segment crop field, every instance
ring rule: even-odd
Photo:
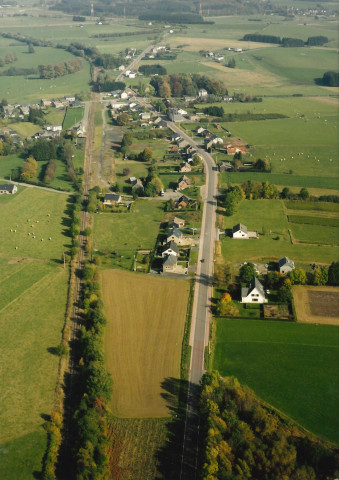
[[[113,418],[111,425],[110,446],[110,459],[113,466],[111,471],[112,477],[117,480],[131,480],[134,478],[141,480],[147,480],[157,478],[157,463],[156,452],[165,444],[167,436],[166,424],[168,420],[167,418],[154,418],[129,419]]]
[[[334,442],[339,442],[338,430],[337,401],[339,390],[338,380],[339,350],[339,331],[337,327],[326,325],[311,325],[273,321],[239,320],[221,320],[217,321],[216,340],[212,367],[219,370],[222,375],[238,377],[239,381],[253,389],[260,398],[274,406],[309,430]]]
[[[295,226],[298,230],[299,224],[289,223],[281,200],[244,200],[239,205],[237,213],[230,217],[224,217],[224,226],[228,229],[240,222],[247,226],[249,230],[256,230],[261,234],[259,239],[237,240],[227,237],[221,240],[223,258],[228,262],[237,263],[247,261],[265,261],[276,260],[284,256],[292,257],[296,263],[303,265],[316,262],[328,264],[339,259],[339,252],[335,249],[331,249],[326,245],[310,244],[315,241],[314,236],[317,232],[327,228],[331,233],[331,238],[337,234],[337,227],[318,227],[314,225],[302,225],[305,234],[299,239],[296,235],[296,240],[303,240],[308,244],[296,243],[292,244],[288,230],[290,229],[294,232]],[[318,239],[325,242],[329,243],[325,236]]]
[[[64,194],[59,194],[33,188],[26,188],[11,197],[9,201],[0,197],[1,218],[5,226],[0,232],[0,257],[25,257],[39,259],[61,259],[62,252],[66,252],[69,246],[70,239],[67,235],[68,219],[66,212],[67,208],[68,196]]]
[[[298,322],[306,323],[321,324],[339,325],[339,287],[324,287],[302,286],[293,286],[292,290]]]
[[[0,386],[3,407],[0,413],[0,464],[1,478],[5,480],[28,480],[36,478],[35,473],[41,471],[42,461],[46,446],[46,434],[42,426],[46,417],[52,412],[59,359],[53,352],[60,342],[66,303],[68,272],[51,259],[59,260],[65,248],[65,238],[63,230],[67,227],[65,216],[67,196],[30,188],[26,189],[21,187],[14,196],[0,196],[1,217],[6,227],[2,229],[0,236],[0,268],[2,275],[0,283],[0,326],[2,333],[0,340],[0,361],[2,368],[0,375]],[[33,223],[37,238],[38,232],[47,239],[42,243],[40,238],[33,239],[28,233]],[[48,235],[53,239],[49,242]]]
[[[167,402],[163,395],[162,382],[169,378],[180,378],[181,347],[183,336],[189,288],[189,281],[160,278],[116,270],[104,270],[101,275],[101,280],[105,313],[108,323],[105,330],[105,348],[107,368],[112,374],[114,385],[111,408],[114,415],[121,417],[165,417],[169,415]]]
[[[118,252],[119,262],[118,266],[130,269],[132,264],[134,252],[138,249],[153,249],[158,235],[160,225],[164,216],[163,203],[157,200],[139,200],[129,213],[117,214],[105,213],[94,215],[94,236],[93,240],[94,250],[105,254],[107,253]]]

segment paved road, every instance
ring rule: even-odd
[[[153,43],[152,45],[149,45],[143,52],[133,59],[131,63],[116,77],[116,81],[122,81],[124,74],[126,71],[127,70],[133,70],[135,67],[141,60],[145,55],[147,53],[154,47]]]

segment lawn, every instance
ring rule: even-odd
[[[24,159],[20,157],[16,154],[11,154],[7,156],[0,156],[0,178],[9,179],[11,174],[12,170],[15,170],[21,167],[24,161]]]
[[[337,227],[330,226],[326,226],[322,225],[320,228],[319,225],[302,224],[290,223],[290,228],[292,232],[294,239],[301,242],[306,243],[310,243],[326,245],[339,245],[339,231]]]
[[[162,396],[164,392],[161,385],[164,380],[170,378],[180,378],[180,367],[181,351],[189,289],[189,281],[149,276],[116,270],[104,270],[101,275],[101,280],[105,313],[108,323],[105,330],[105,347],[107,368],[112,373],[114,388],[111,405],[113,414],[120,417],[165,417],[170,415],[166,399]]]
[[[237,263],[245,261],[262,261],[277,260],[283,256],[287,256],[291,258],[298,264],[304,264],[317,262],[321,263],[328,264],[339,259],[339,252],[326,246],[296,244],[292,244],[290,238],[288,231],[290,227],[293,233],[293,228],[299,226],[295,224],[289,224],[284,211],[283,202],[280,200],[244,200],[239,205],[237,213],[230,217],[224,217],[224,226],[228,229],[240,222],[248,227],[249,230],[255,230],[261,233],[264,231],[266,235],[260,235],[260,239],[240,240],[235,240],[226,236],[221,241],[223,258],[228,262]],[[302,237],[303,240],[313,241],[312,231],[307,231],[308,237]],[[301,227],[308,227],[308,225],[304,225]],[[336,231],[335,227],[332,228]]]
[[[337,413],[337,400],[339,392],[338,378],[339,352],[338,346],[339,338],[339,331],[337,327],[318,325],[308,325],[274,321],[236,320],[218,320],[213,365],[224,376],[234,376],[254,390],[259,397],[277,408],[311,431],[334,442],[339,442],[339,421]]]
[[[118,256],[124,255],[121,259],[121,266],[127,268],[131,268],[134,253],[138,249],[153,249],[158,235],[160,224],[164,216],[163,202],[156,200],[139,200],[135,204],[130,213],[117,214],[107,213],[96,214],[94,217],[94,236],[93,241],[94,249],[102,253],[106,253],[118,251]]]
[[[5,226],[0,232],[0,257],[20,257],[40,259],[60,259],[63,252],[68,250],[70,239],[67,235],[68,233],[68,219],[66,211],[68,199],[67,195],[50,192],[33,188],[25,188],[9,198],[0,197],[0,205],[2,222]],[[33,238],[33,232],[36,238]]]

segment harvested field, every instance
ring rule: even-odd
[[[106,318],[108,322],[105,332],[105,350],[107,367],[113,376],[114,386],[111,406],[113,414],[119,417],[161,417],[168,416],[169,412],[166,400],[162,397],[163,391],[161,385],[164,380],[171,377],[180,378],[180,367],[181,351],[189,289],[189,281],[166,279],[116,270],[104,270],[101,275],[101,279]]]
[[[309,323],[326,324],[339,325],[339,287],[328,287],[294,286],[292,290],[294,299],[298,322]]]

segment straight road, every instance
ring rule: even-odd
[[[147,53],[153,48],[154,48],[154,44],[150,45],[136,57],[135,57],[129,65],[116,77],[116,81],[122,81],[124,74],[126,71],[127,70],[133,70],[135,67],[141,60],[145,55]]]

